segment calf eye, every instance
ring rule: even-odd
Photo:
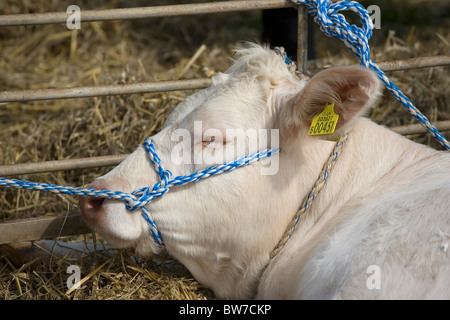
[[[202,147],[205,148],[210,148],[215,149],[223,147],[226,143],[226,141],[222,138],[214,136],[209,136],[211,137],[205,137],[202,142]]]

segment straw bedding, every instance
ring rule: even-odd
[[[107,84],[208,77],[219,71],[224,71],[229,66],[232,49],[241,40],[257,40],[261,33],[261,12],[203,16],[200,24],[197,17],[186,17],[133,21],[119,21],[84,23],[79,31],[68,30],[64,25],[25,26],[0,28],[0,90],[87,86]],[[169,112],[192,91],[175,91],[162,93],[0,104],[0,164],[22,163],[128,153],[149,136],[158,132]],[[132,252],[124,250],[92,255],[76,260],[69,258],[53,258],[46,266],[18,265],[6,256],[0,256],[0,299],[213,299],[212,293],[195,281],[186,269],[168,256],[148,260],[134,257]],[[372,58],[377,62],[414,57],[448,54],[450,47],[449,18],[445,15],[446,1],[436,1],[440,6],[426,6],[423,1],[410,1],[411,7],[410,13],[421,12],[430,7],[428,17],[434,17],[422,24],[416,21],[382,24],[382,29],[375,32],[372,43]],[[431,121],[450,119],[450,108],[448,67],[435,68],[389,73],[392,79]],[[5,189],[0,191],[0,221],[46,215],[55,215],[78,211],[76,197]],[[310,61],[310,68],[357,63],[341,42],[326,38],[316,29],[315,61]],[[20,176],[21,179],[74,186],[84,186],[112,168],[99,168]],[[415,123],[412,117],[386,93],[370,116],[377,122],[388,126]],[[55,0],[21,2],[12,0],[0,3],[0,14],[64,11],[70,3]],[[128,2],[122,1],[79,1],[79,6],[85,9],[98,9],[150,5],[141,1]],[[71,264],[80,265],[84,281],[80,289],[68,293],[66,268]],[[440,148],[428,135],[409,137],[419,142]],[[69,238],[65,241],[102,241],[90,235]],[[187,68],[189,61],[201,47],[201,55]],[[391,15],[396,12],[392,5],[385,10]],[[379,7],[389,6],[389,2],[381,1]],[[151,5],[168,3],[154,1]]]

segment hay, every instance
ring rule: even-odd
[[[34,259],[18,268],[14,257],[7,255],[0,260],[0,299],[25,299],[52,300],[56,299],[73,300],[91,300],[95,299],[106,300],[114,299],[119,300],[137,299],[154,300],[169,300],[178,299],[201,300],[213,298],[211,292],[201,286],[178,261],[172,259],[166,255],[151,259],[136,258],[130,251],[99,248],[98,250],[86,253],[81,252],[71,255],[67,254],[62,257],[53,256],[51,260],[44,263],[40,260]],[[68,277],[74,273],[68,268],[73,265],[78,266],[81,272],[79,282],[69,289],[68,282],[73,281]],[[41,246],[36,244],[34,250],[41,250]]]
[[[199,24],[198,17],[180,17],[155,20],[95,22],[82,24],[82,30],[71,31],[60,25],[50,25],[0,28],[0,90],[85,86],[120,83],[208,77],[227,68],[232,47],[239,41],[258,39],[261,32],[261,12],[250,12],[240,14],[205,16]],[[0,164],[22,163],[128,153],[149,136],[159,131],[169,112],[192,91],[175,92],[79,99],[0,104]],[[131,252],[119,251],[84,260],[53,259],[49,265],[35,269],[30,263],[19,267],[6,257],[0,257],[0,299],[205,299],[214,297],[204,288],[181,266],[167,268],[177,263],[168,257],[147,260],[134,258]],[[408,27],[405,33],[389,33],[389,26],[383,25],[372,43],[373,59],[378,62],[414,57],[447,54],[449,50],[450,35],[448,21],[437,26]],[[450,119],[450,108],[448,67],[390,73],[391,78],[432,121]],[[0,221],[78,211],[78,200],[73,196],[4,189],[0,191]],[[357,63],[339,41],[326,38],[315,28],[317,61],[310,62],[310,68]],[[19,178],[63,185],[84,186],[111,169],[99,168],[20,176]],[[371,117],[378,123],[390,126],[414,123],[413,119],[401,105],[386,94],[372,112]],[[57,0],[17,2],[12,0],[0,3],[0,14],[35,12],[64,11],[69,4]],[[67,265],[75,263],[81,266],[85,281],[80,289],[67,293]],[[134,3],[117,1],[84,2],[79,5],[87,9],[97,9],[147,5],[138,0]],[[417,135],[409,138],[435,147],[439,147],[428,135]],[[76,241],[94,240],[88,235],[70,239]]]

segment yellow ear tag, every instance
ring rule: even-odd
[[[314,117],[309,130],[308,134],[312,136],[317,135],[321,135],[330,134],[334,132],[338,121],[339,115],[334,112],[334,102],[330,103],[327,103],[323,111],[318,115]]]

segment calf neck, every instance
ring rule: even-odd
[[[198,281],[213,289],[218,298],[318,298],[358,298],[449,297],[449,254],[444,243],[449,235],[449,155],[412,142],[362,117],[376,101],[380,91],[380,85],[375,74],[360,67],[329,68],[308,80],[291,74],[282,58],[274,52],[255,44],[239,51],[238,58],[227,72],[214,75],[212,86],[189,97],[173,110],[161,131],[152,138],[162,164],[175,175],[185,175],[208,167],[212,164],[194,160],[211,156],[214,163],[223,163],[256,151],[263,145],[283,148],[273,159],[278,164],[270,174],[261,174],[268,164],[262,161],[230,172],[176,188],[149,204],[148,209],[162,236],[167,251],[186,266]],[[82,198],[79,205],[89,225],[117,247],[135,247],[138,254],[147,256],[160,253],[161,249],[152,240],[147,223],[138,213],[127,211],[123,204],[117,201]],[[139,148],[111,172],[93,182],[90,187],[128,192],[156,184],[158,180],[143,148]],[[269,256],[316,180],[335,143],[342,132],[349,132],[349,138],[323,189],[298,224],[292,237],[273,260]],[[308,135],[311,124],[331,102],[338,117],[331,131],[320,137]],[[381,273],[381,288],[369,289],[367,269],[373,266]],[[279,135],[258,136],[256,142],[249,138],[238,141],[235,132],[259,132],[275,130]],[[180,145],[180,136],[188,142]]]
[[[257,298],[342,299],[449,299],[450,290],[450,268],[447,248],[450,231],[450,177],[448,173],[450,168],[450,155],[412,142],[366,119],[361,119],[354,124],[345,147],[324,188],[297,227],[293,236],[264,272],[259,286]],[[376,267],[379,278],[379,287],[371,288],[368,283],[373,275],[369,272],[371,267]],[[310,156],[307,151],[301,158],[305,164],[309,161]]]

